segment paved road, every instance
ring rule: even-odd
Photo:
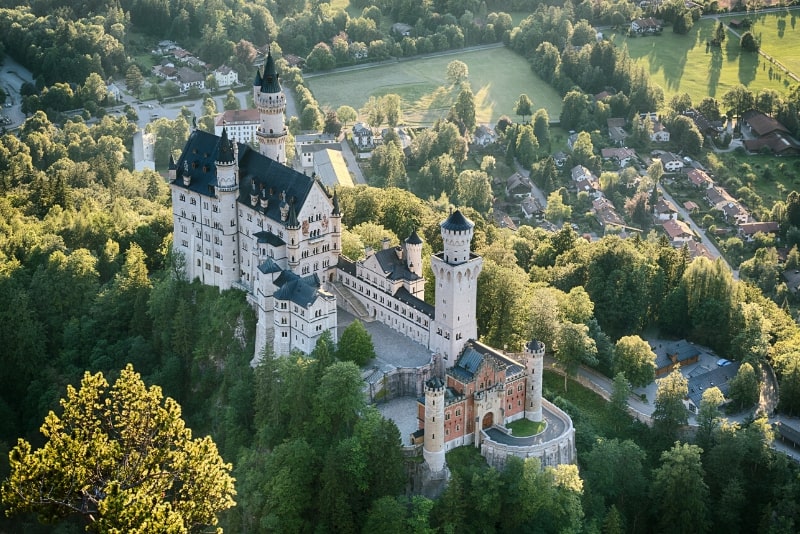
[[[720,258],[732,273],[734,278],[738,280],[738,271],[733,270],[730,265],[711,240],[706,236],[706,232],[695,223],[688,211],[684,208],[682,204],[678,202],[659,184],[659,192],[663,197],[674,205],[683,219],[700,238],[702,243],[706,246],[712,255],[716,258]]]

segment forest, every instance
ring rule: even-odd
[[[545,394],[574,417],[578,444],[578,465],[542,470],[536,462],[511,460],[502,472],[489,467],[468,447],[450,453],[451,482],[439,500],[406,495],[406,468],[396,427],[365,402],[353,348],[326,338],[311,354],[275,359],[269,353],[255,370],[251,366],[256,317],[239,290],[223,292],[184,279],[181,258],[172,254],[172,220],[168,185],[157,172],[131,172],[128,156],[135,128],[126,117],[105,116],[90,126],[80,116],[57,124],[44,110],[32,113],[18,133],[0,135],[0,365],[0,480],[10,476],[10,453],[20,437],[39,448],[46,440],[39,430],[50,411],[61,412],[58,401],[89,372],[102,372],[109,382],[127,375],[127,364],[180,405],[182,418],[195,436],[210,436],[235,479],[235,506],[219,514],[220,526],[231,532],[510,532],[795,532],[800,522],[800,481],[796,465],[770,447],[775,433],[760,413],[740,424],[727,421],[716,397],[704,399],[695,435],[684,433],[683,382],[671,374],[660,385],[653,428],[632,420],[623,409],[631,384],[642,379],[624,357],[648,328],[709,346],[722,356],[745,363],[739,406],[752,406],[752,371],[769,362],[779,375],[782,413],[797,414],[800,409],[800,330],[787,310],[752,283],[736,281],[722,263],[695,259],[654,235],[585,241],[568,224],[553,233],[523,225],[517,232],[491,224],[468,186],[475,175],[454,174],[469,114],[459,109],[418,140],[410,165],[421,170],[407,182],[390,147],[372,163],[387,170],[382,186],[338,190],[344,217],[343,250],[352,257],[388,236],[394,245],[415,230],[424,238],[427,253],[441,248],[439,224],[455,204],[477,224],[472,248],[485,259],[478,290],[479,336],[488,344],[517,350],[532,337],[545,341],[570,375],[582,362],[616,378],[612,401],[592,410],[575,383],[565,388],[560,377],[548,377]],[[201,35],[210,53],[224,54],[235,41],[226,39],[219,53],[214,36],[252,37],[254,45],[295,35],[293,24],[310,24],[332,39],[348,19],[321,2],[308,11],[304,2],[219,2],[138,0],[118,3],[86,2],[68,8],[43,0],[21,9],[9,0],[0,3],[3,50],[32,69],[42,87],[57,87],[47,99],[73,91],[88,103],[95,81],[127,70],[126,42],[145,20],[158,21],[148,29],[156,37]],[[630,94],[619,104],[639,108],[659,103],[658,92],[637,72],[619,67],[626,59],[598,46],[554,69],[554,84],[565,89],[571,80],[598,80],[614,72]],[[503,38],[534,62],[554,59],[536,31],[556,31],[576,11],[594,19],[612,16],[606,2],[599,16],[588,1],[573,7],[568,1],[563,8],[541,8]],[[77,533],[88,526],[80,516],[42,525],[34,513],[0,517],[0,531]],[[480,3],[431,2],[445,24],[482,10]],[[789,192],[781,212],[788,232],[800,227],[797,192]],[[401,21],[416,2],[388,2],[378,8]],[[496,10],[534,10],[539,3],[519,1],[491,5]],[[752,279],[769,279],[765,262],[752,265]],[[534,135],[513,124],[514,159],[518,138]],[[597,120],[580,106],[575,121]],[[435,295],[428,266],[426,297]],[[579,64],[596,69],[590,78]]]

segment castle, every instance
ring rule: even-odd
[[[233,141],[224,127],[220,136],[194,129],[177,162],[170,158],[169,177],[173,203],[174,250],[184,258],[187,277],[223,289],[243,289],[257,313],[256,355],[260,355],[269,342],[277,356],[296,350],[309,353],[326,330],[337,339],[337,305],[347,307],[363,318],[380,322],[427,348],[439,369],[426,384],[418,412],[425,460],[432,473],[445,473],[444,451],[463,444],[481,446],[486,457],[494,457],[494,443],[507,452],[497,455],[500,464],[507,454],[541,456],[545,464],[574,462],[574,431],[568,416],[541,398],[542,344],[531,341],[521,362],[482,344],[477,339],[476,298],[482,258],[471,251],[474,224],[457,209],[440,224],[444,250],[431,256],[431,267],[436,280],[435,306],[425,302],[422,272],[422,241],[415,231],[397,248],[385,243],[380,251],[367,250],[363,260],[354,261],[341,254],[342,215],[336,193],[330,194],[319,181],[287,166],[285,147],[287,132],[284,119],[286,101],[271,52],[267,57],[263,73],[257,72],[252,93],[260,117],[255,134],[259,149]],[[567,422],[557,442],[522,443],[494,434],[508,422],[524,417],[540,422],[550,413]]]

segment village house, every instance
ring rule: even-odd
[[[624,129],[626,122],[625,118],[618,117],[616,118],[611,118],[607,119],[607,125],[610,139],[615,145],[620,146],[624,145],[625,141],[629,134]]]
[[[750,110],[742,114],[743,130],[754,138],[744,140],[744,146],[750,153],[756,153],[767,151],[776,155],[784,156],[800,154],[800,143],[792,137],[788,129],[781,123],[775,119],[757,110]]]
[[[714,186],[714,180],[704,171],[700,169],[692,168],[687,173],[687,177],[689,181],[695,188],[700,189],[706,189],[710,188]]]
[[[661,160],[663,167],[666,172],[672,173],[676,173],[681,171],[684,167],[684,163],[682,159],[677,155],[670,152],[662,152],[659,157]]]
[[[177,76],[180,92],[183,93],[187,92],[190,88],[196,88],[200,90],[204,89],[205,84],[203,75],[187,67],[182,67],[178,69]]]
[[[643,34],[654,34],[659,32],[663,29],[661,23],[652,17],[646,18],[639,18],[632,21],[630,27],[631,33],[642,35]]]
[[[612,160],[618,163],[619,167],[622,168],[627,166],[637,157],[636,153],[633,149],[625,147],[619,148],[605,148],[601,149],[601,157],[605,160]]]
[[[368,150],[374,148],[377,143],[377,138],[371,127],[362,122],[356,122],[351,129],[353,141],[358,149],[363,150]]]
[[[670,342],[660,342],[657,344],[650,343],[651,348],[656,355],[656,368],[655,373],[656,377],[661,377],[670,373],[677,366],[686,366],[697,362],[700,355],[700,350],[692,344],[685,340]]]
[[[692,240],[684,243],[684,245],[687,249],[690,255],[691,259],[695,259],[699,257],[704,257],[709,260],[713,262],[716,258],[715,257],[708,248],[708,247],[701,242]]]
[[[740,237],[749,242],[753,241],[755,235],[759,233],[765,234],[776,235],[779,230],[779,223],[774,221],[765,221],[761,222],[748,222],[738,225],[738,233]]]
[[[659,199],[654,208],[654,213],[656,218],[661,221],[666,221],[677,217],[678,211],[674,204],[668,200],[663,197]]]
[[[659,142],[661,143],[670,141],[670,132],[667,130],[665,125],[659,120],[653,120],[653,131],[650,137],[652,142]]]
[[[534,217],[538,218],[542,216],[544,211],[541,205],[538,201],[535,196],[530,196],[522,199],[522,201],[520,204],[521,209],[525,218],[529,220]]]
[[[496,134],[493,128],[489,126],[485,125],[479,125],[473,134],[472,139],[473,144],[483,147],[490,145],[496,141]]]
[[[256,140],[256,134],[260,120],[260,115],[257,109],[246,109],[244,110],[228,110],[216,116],[215,121],[215,135],[221,136],[223,128],[227,128],[228,136],[234,141],[241,143],[254,143]]]
[[[214,77],[218,87],[224,87],[238,84],[238,73],[234,70],[226,65],[222,65],[213,72]]]
[[[517,172],[507,179],[505,190],[507,197],[513,197],[519,199],[532,196],[533,186],[529,178]]]
[[[593,211],[595,218],[604,230],[604,232],[610,227],[622,227],[626,226],[626,223],[618,213],[612,202],[607,197],[600,197],[592,201]]]
[[[664,222],[662,226],[670,241],[675,246],[679,246],[687,242],[694,240],[694,234],[688,224],[678,219],[671,219]]]

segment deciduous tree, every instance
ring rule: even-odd
[[[621,337],[616,344],[614,352],[614,367],[615,373],[623,373],[634,387],[643,387],[652,382],[655,376],[655,354],[648,343],[636,335]]]

